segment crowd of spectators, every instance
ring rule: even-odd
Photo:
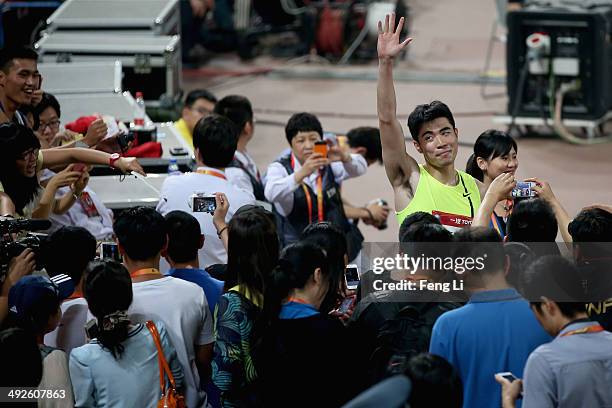
[[[0,207],[2,228],[25,219],[48,219],[53,221],[43,244],[17,248],[18,231],[2,230],[3,279],[0,296],[0,357],[7,368],[0,374],[2,387],[63,391],[59,397],[38,394],[38,407],[154,407],[169,394],[186,407],[484,407],[612,407],[612,290],[611,279],[612,205],[590,205],[570,217],[546,181],[531,177],[528,197],[517,195],[518,145],[505,131],[487,130],[480,135],[464,172],[455,167],[459,136],[450,107],[439,101],[417,106],[407,120],[413,143],[424,163],[409,155],[397,116],[392,61],[411,41],[398,38],[404,21],[390,14],[379,26],[378,128],[358,127],[343,135],[325,134],[318,117],[305,111],[291,115],[284,130],[288,149],[279,148],[279,157],[262,172],[247,149],[256,134],[252,103],[244,96],[232,95],[219,99],[203,89],[188,94],[177,126],[186,142],[193,146],[196,164],[192,172],[165,177],[157,207],[135,207],[112,213],[88,186],[90,166],[110,166],[123,173],[145,173],[136,159],[108,153],[100,145],[108,132],[103,121],[94,121],[83,136],[60,128],[61,108],[55,97],[40,90],[36,53],[25,48],[0,51]],[[400,228],[395,253],[415,258],[440,256],[449,247],[457,259],[482,259],[482,266],[445,271],[423,264],[411,270],[386,266],[382,272],[371,267],[358,222],[383,229],[393,208]],[[360,208],[342,198],[342,187],[377,163],[383,164],[396,200],[391,205],[375,200]],[[196,198],[201,191],[214,192],[212,211],[196,209]],[[97,243],[113,241],[121,261],[104,258]],[[347,271],[360,258],[358,287],[350,287]],[[388,284],[382,291],[373,287],[381,280]],[[445,289],[450,283],[460,285],[450,294]],[[410,285],[424,286],[423,290],[406,290]]]

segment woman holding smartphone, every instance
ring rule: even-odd
[[[262,406],[323,407],[338,407],[351,398],[358,391],[357,382],[356,351],[352,349],[354,343],[343,324],[336,318],[328,315],[331,310],[325,300],[336,296],[343,271],[332,267],[324,250],[314,243],[303,241],[288,246],[283,252],[277,266],[266,285],[262,315],[256,323],[253,336],[255,365],[258,373],[258,403]]]
[[[109,165],[125,173],[135,171],[144,175],[144,171],[135,158],[123,158],[116,154],[111,155],[103,152],[80,148],[50,149],[41,150],[41,145],[31,129],[24,126],[12,123],[5,123],[0,125],[0,216],[20,216],[30,218],[47,218],[51,212],[60,214],[70,208],[76,198],[73,194],[60,200],[55,200],[55,193],[59,187],[73,186],[73,192],[85,188],[84,174],[69,166],[57,175],[56,181],[50,180],[46,190],[39,185],[38,173],[44,168],[49,168],[77,163]]]
[[[519,164],[517,154],[518,148],[515,140],[505,132],[494,130],[487,130],[479,136],[474,145],[474,152],[468,160],[466,168],[466,172],[481,182],[488,188],[496,177],[504,173],[515,174]],[[506,221],[512,211],[513,205],[513,200],[506,199],[497,203],[491,216],[490,227],[496,230],[502,238],[506,236]]]

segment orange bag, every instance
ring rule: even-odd
[[[160,385],[162,396],[158,403],[158,408],[186,408],[184,397],[177,392],[174,378],[166,360],[160,341],[159,334],[154,323],[151,321],[147,321],[146,325],[153,337],[157,349],[160,374]],[[164,371],[167,376],[171,386],[166,390],[166,385]]]

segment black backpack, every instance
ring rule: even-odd
[[[371,370],[372,379],[375,383],[393,375],[403,373],[407,363],[413,356],[429,350],[431,335],[432,325],[427,322],[422,314],[423,310],[419,311],[416,307],[410,305],[402,308],[393,319],[386,320],[378,333],[374,351],[370,357],[369,366]]]

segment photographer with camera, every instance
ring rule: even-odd
[[[48,183],[53,183],[42,193],[37,174],[41,169],[75,163],[108,165],[125,173],[134,171],[144,175],[143,169],[135,158],[123,158],[116,154],[111,155],[103,152],[79,148],[41,150],[41,145],[31,129],[24,126],[12,124],[0,124],[0,216],[24,216],[28,218],[47,218],[52,211],[58,213],[64,212],[74,203],[76,194],[65,197],[61,200],[55,200],[55,189],[71,185],[74,193],[80,193],[84,188],[83,175],[70,166],[62,172],[60,177]]]
[[[174,210],[181,210],[192,214],[199,222],[206,243],[199,252],[199,265],[205,268],[213,264],[227,264],[227,253],[222,241],[223,229],[217,230],[213,222],[213,214],[217,205],[216,200],[224,201],[225,199],[215,198],[215,193],[224,193],[230,204],[224,221],[229,222],[237,209],[246,204],[254,204],[254,198],[252,194],[240,189],[229,181],[226,175],[225,170],[233,159],[237,145],[239,133],[237,128],[228,118],[214,114],[200,120],[195,127],[193,136],[197,170],[193,172],[166,178],[161,189],[161,196],[157,209],[163,216]]]

